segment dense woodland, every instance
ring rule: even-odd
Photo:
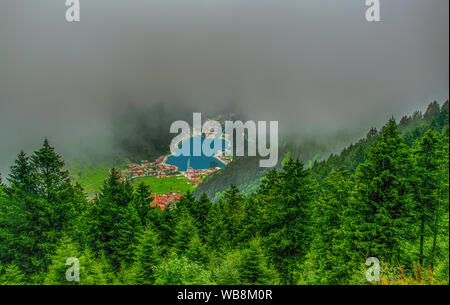
[[[5,284],[370,284],[365,277],[367,257],[377,257],[381,263],[381,284],[423,283],[442,284],[449,282],[449,180],[448,164],[449,107],[447,102],[441,106],[435,102],[430,104],[425,114],[418,112],[401,119],[398,124],[393,118],[380,130],[371,129],[365,138],[323,161],[316,161],[309,169],[299,159],[283,158],[282,167],[265,172],[253,194],[245,194],[232,184],[216,202],[203,193],[198,199],[188,193],[172,208],[164,211],[150,206],[150,188],[143,184],[135,186],[120,182],[118,172],[112,169],[99,194],[93,201],[87,201],[81,185],[73,183],[61,157],[46,139],[41,149],[30,155],[20,151],[5,184],[0,185],[0,283]],[[70,257],[79,258],[81,270],[79,282],[67,282],[65,260]]]

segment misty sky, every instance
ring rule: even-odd
[[[74,150],[80,144],[110,147],[111,115],[117,103],[144,105],[162,102],[176,108],[182,103],[200,112],[223,109],[232,104],[249,119],[279,120],[280,130],[294,131],[299,134],[328,133],[343,129],[368,130],[370,126],[378,127],[392,115],[399,116],[423,109],[434,99],[441,103],[449,96],[449,0],[381,0],[381,23],[368,23],[365,19],[365,0],[177,0],[81,0],[81,23],[67,23],[65,18],[64,0],[1,0],[0,6],[0,172],[10,165],[20,148],[35,149],[46,135],[57,145]]]

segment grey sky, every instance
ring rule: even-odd
[[[94,143],[98,146],[109,147],[111,108],[116,96],[127,96],[123,103],[149,104],[163,101],[175,106],[182,103],[201,111],[223,108],[231,102],[250,119],[280,120],[280,129],[303,134],[322,133],[351,128],[366,130],[371,126],[379,126],[392,114],[399,116],[425,107],[432,100],[444,101],[449,95],[449,29],[449,0],[381,0],[381,23],[368,23],[365,18],[365,0],[291,0],[146,0],[81,0],[81,23],[67,23],[64,17],[66,8],[63,0],[1,0],[0,8],[0,171],[11,163],[20,148],[30,149],[40,145],[43,137],[47,136],[57,144],[68,147],[80,143]]]

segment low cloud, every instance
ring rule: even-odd
[[[282,132],[306,137],[312,135],[329,135],[343,130],[354,137],[367,131],[370,126],[379,126],[391,115],[399,116],[425,107],[430,101],[448,99],[449,47],[448,0],[411,0],[381,1],[381,23],[369,23],[364,19],[365,6],[362,0],[337,1],[327,0],[306,1],[232,0],[205,1],[201,0],[105,1],[81,1],[81,23],[67,23],[64,18],[66,8],[61,0],[3,0],[0,4],[0,159],[0,171],[4,171],[12,162],[19,149],[34,150],[47,135],[62,151],[76,153],[81,146],[107,152],[117,148],[114,142],[116,127],[133,123],[117,121],[120,112],[141,107],[148,109],[163,103],[167,113],[195,111],[214,113],[233,110],[252,120],[278,120]]]

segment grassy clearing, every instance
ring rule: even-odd
[[[98,192],[103,184],[104,180],[107,176],[112,167],[113,166],[107,165],[83,165],[75,164],[77,165],[70,166],[69,170],[75,182],[79,182],[84,188],[88,192]]]
[[[160,194],[170,192],[176,192],[180,190],[182,194],[185,194],[188,190],[192,192],[196,187],[187,183],[188,181],[182,176],[178,176],[176,177],[164,177],[166,178],[147,177],[137,178],[133,180],[133,184],[135,185],[140,182],[144,182],[144,183],[149,185],[152,193]]]
[[[82,164],[78,163],[69,165],[69,170],[72,177],[75,182],[79,182],[83,187],[89,197],[92,197],[99,192],[103,184],[104,180],[113,166],[108,164]],[[178,176],[176,177],[166,177],[164,178],[148,177],[137,178],[132,181],[135,186],[139,182],[143,182],[146,184],[150,185],[152,193],[162,194],[169,192],[177,192],[179,189],[183,195],[188,191],[194,191],[196,187],[187,183],[189,182],[182,176]],[[200,175],[201,180],[205,179],[206,175]],[[121,170],[126,167],[116,167],[116,169]]]

